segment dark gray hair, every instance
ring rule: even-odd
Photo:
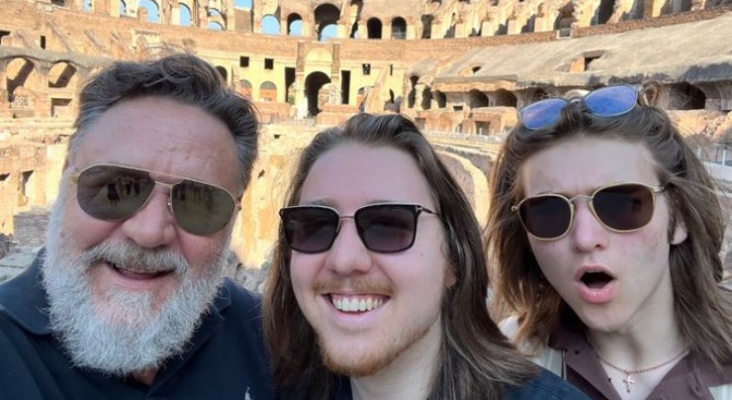
[[[165,98],[196,107],[206,111],[223,122],[231,132],[237,147],[239,180],[242,184],[242,190],[247,186],[257,153],[257,136],[259,125],[256,115],[256,110],[250,102],[225,85],[219,73],[207,62],[193,55],[187,54],[175,54],[158,59],[141,62],[121,61],[113,63],[91,79],[81,91],[79,113],[74,125],[76,131],[69,143],[69,155],[76,151],[87,135],[90,127],[108,110],[116,104],[132,99],[153,96]]]

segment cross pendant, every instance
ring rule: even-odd
[[[626,378],[622,381],[625,383],[626,387],[627,393],[631,393],[631,384],[635,383],[635,381],[630,374],[627,374]]]

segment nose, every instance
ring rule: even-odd
[[[590,203],[586,200],[583,201],[574,201],[574,220],[569,234],[572,245],[575,250],[579,252],[586,252],[607,247],[609,231],[600,223],[590,208]]]
[[[170,244],[173,240],[176,234],[176,224],[172,214],[168,206],[169,192],[167,189],[156,186],[149,198],[142,208],[122,222],[122,231],[124,235],[135,243],[142,247],[149,248],[156,248]]]
[[[329,250],[326,259],[326,267],[337,274],[341,275],[362,274],[367,273],[370,269],[372,265],[372,260],[371,253],[365,246],[359,236],[353,219],[342,219],[340,223],[340,229],[333,244]]]

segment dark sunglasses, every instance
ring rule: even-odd
[[[604,87],[593,91],[580,98],[552,98],[538,101],[523,108],[519,112],[521,124],[529,130],[537,130],[554,125],[560,118],[562,110],[569,104],[579,102],[584,110],[597,117],[614,117],[623,115],[631,111],[638,103],[639,98],[645,100],[644,95],[633,87],[624,85]]]
[[[518,214],[521,222],[527,232],[538,239],[543,240],[555,240],[564,237],[569,231],[572,225],[575,211],[573,202],[579,198],[587,198],[590,210],[601,224],[610,231],[622,233],[639,230],[649,223],[652,218],[655,207],[655,194],[665,190],[665,185],[651,186],[639,183],[623,183],[609,185],[598,188],[590,195],[579,195],[569,198],[559,194],[550,193],[525,198],[510,209]]]
[[[94,165],[72,175],[70,180],[77,184],[77,200],[82,210],[94,218],[107,221],[120,220],[131,216],[144,207],[157,184],[167,187],[170,192],[168,206],[178,225],[188,233],[201,236],[210,235],[222,229],[229,221],[233,212],[238,205],[232,194],[225,189],[214,185],[189,179],[183,179],[173,184],[156,181],[151,176],[150,171],[114,165]]]
[[[382,253],[392,253],[399,252],[409,249],[415,242],[418,216],[423,212],[429,214],[438,215],[437,213],[420,205],[406,204],[383,203],[370,205],[358,209],[352,216],[346,215],[339,215],[335,209],[329,207],[312,205],[287,207],[280,210],[280,215],[284,229],[285,237],[291,249],[304,253],[320,253],[330,249],[340,229],[340,220],[344,218],[353,218],[359,236],[365,247],[372,251]]]

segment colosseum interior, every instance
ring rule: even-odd
[[[228,84],[257,104],[262,122],[261,153],[236,226],[233,249],[243,267],[259,267],[266,263],[276,224],[275,218],[292,157],[314,133],[360,111],[404,114],[415,120],[439,149],[471,197],[478,218],[485,220],[486,173],[505,133],[518,122],[516,109],[543,97],[616,83],[638,84],[650,80],[658,83],[658,104],[667,109],[725,186],[732,183],[732,112],[732,0],[400,0],[1,0],[0,42],[0,234],[12,235],[12,242],[20,248],[41,247],[49,207],[55,199],[67,142],[78,105],[77,93],[87,78],[115,59],[136,60],[176,51],[190,51],[212,62]],[[732,246],[729,234],[724,253]],[[731,251],[725,265],[732,266]]]

